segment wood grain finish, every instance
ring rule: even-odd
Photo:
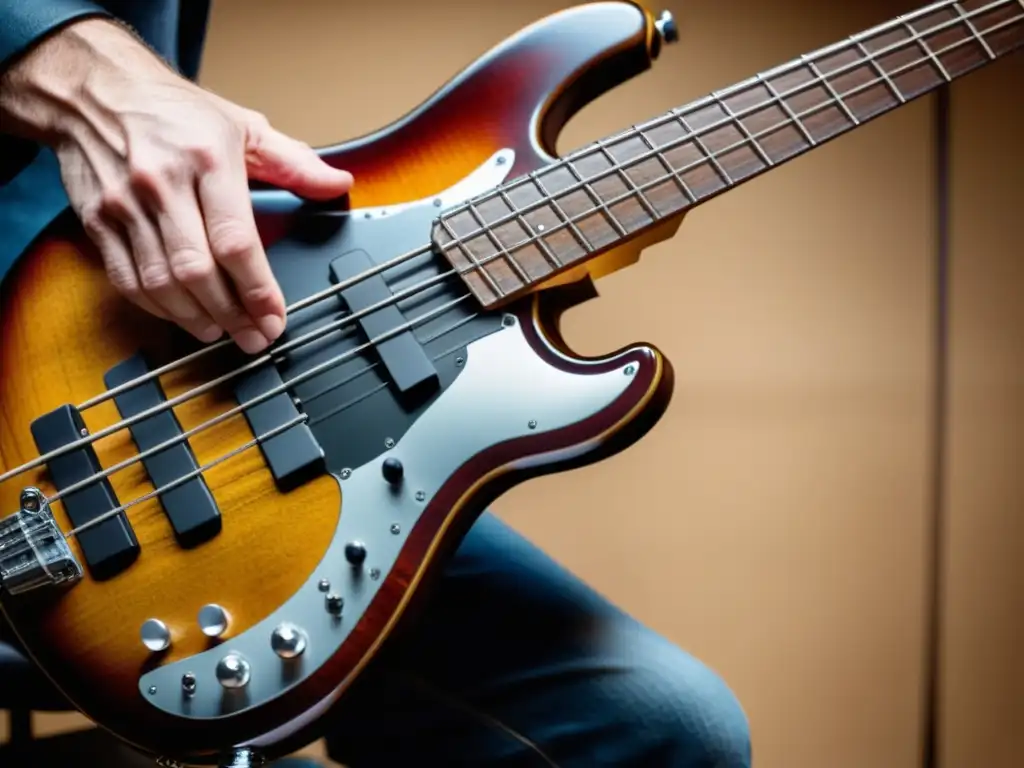
[[[585,288],[546,293],[514,307],[538,356],[583,376],[632,360],[649,362],[616,403],[587,422],[502,445],[467,461],[428,506],[375,600],[337,654],[314,676],[267,705],[215,723],[183,721],[158,711],[139,699],[138,674],[151,662],[137,635],[143,619],[158,616],[170,625],[175,643],[163,661],[180,658],[207,646],[195,623],[199,606],[214,599],[232,613],[229,637],[243,631],[278,607],[314,572],[344,511],[336,481],[325,477],[284,496],[276,490],[257,450],[212,469],[206,476],[224,516],[224,531],[210,543],[189,551],[180,550],[156,501],[135,506],[129,514],[143,550],[135,566],[103,584],[87,578],[55,599],[4,600],[3,610],[23,645],[71,701],[90,718],[144,751],[193,762],[208,759],[227,746],[260,736],[340,692],[375,654],[430,573],[438,567],[486,502],[525,475],[505,473],[505,465],[520,457],[596,441],[602,448],[583,462],[621,449],[649,428],[667,405],[672,383],[671,368],[657,350],[640,344],[595,364],[556,355],[558,307],[589,296]],[[358,183],[347,205],[357,208],[397,203],[430,195],[455,183],[503,147],[516,149],[515,174],[537,170],[554,161],[551,147],[564,122],[589,99],[648,68],[656,49],[651,16],[631,3],[609,2],[579,7],[543,20],[491,52],[414,112],[373,136],[319,150],[330,163],[352,170]],[[36,417],[65,403],[80,403],[103,391],[103,372],[141,348],[157,364],[179,358],[186,350],[167,326],[127,305],[110,289],[97,256],[72,218],[64,217],[44,234],[7,277],[0,307],[0,450],[8,469],[37,457],[29,426]],[[244,420],[235,417],[189,440],[201,464],[253,439]],[[174,409],[186,431],[235,405],[230,392],[215,391]],[[160,380],[170,398],[201,383],[230,361],[213,361],[210,368],[191,367]],[[29,483],[53,493],[45,472],[30,472],[0,485],[0,509],[16,510],[20,488]],[[121,502],[152,491],[138,464],[110,478]],[[103,466],[111,466],[135,453],[127,432],[119,432],[94,445]],[[253,197],[264,241],[271,243],[288,224],[263,206],[262,189],[254,185]],[[110,402],[86,412],[86,422],[93,432],[119,421]],[[58,503],[54,512],[65,531],[72,526]]]
[[[1024,5],[1018,0],[968,0],[942,3],[855,35],[846,41],[812,53],[732,87],[582,149],[529,178],[513,180],[445,213],[435,227],[434,240],[483,306],[498,307],[521,296],[557,276],[734,187],[1024,46]]]

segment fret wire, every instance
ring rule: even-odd
[[[472,201],[469,202],[469,210],[476,220],[478,224],[486,233],[497,253],[501,253],[520,279],[521,283],[525,286],[529,284],[530,280],[529,276],[507,250],[501,241],[479,212],[475,207]]]
[[[834,100],[846,114],[849,119],[853,122],[855,126],[859,126],[860,122],[836,91],[828,80],[826,75],[822,73],[814,61],[806,56],[800,57],[810,69],[812,73],[818,79]]]
[[[591,204],[596,206],[591,209],[591,215],[595,213],[604,213],[618,231],[621,237],[625,237],[629,234],[610,210],[603,200],[583,178],[575,168],[574,163],[570,162],[565,166],[577,180],[583,184],[583,189],[591,199]]]
[[[752,82],[761,81],[775,94],[772,101],[778,100],[787,107],[786,112],[792,115],[791,121],[784,121],[759,132],[755,135],[761,137],[769,134],[784,126],[789,122],[800,125],[800,116],[815,112],[822,108],[820,104],[802,112],[798,115],[792,111],[784,101],[786,97],[806,88],[810,84],[804,83],[791,89],[783,94],[778,93],[764,78],[768,75],[796,68],[792,65],[785,65],[771,72],[758,74],[745,83],[734,86],[733,92],[743,87],[748,87]],[[998,0],[986,6],[967,13],[966,16],[974,16],[1001,7],[1009,2],[1024,2],[1024,0]],[[879,57],[899,48],[906,44],[906,40],[902,40],[897,43],[882,48],[870,54],[869,60],[873,61]],[[995,25],[987,30],[985,34],[990,34],[1021,21],[1024,16],[1017,16]],[[671,112],[642,125],[649,127],[662,125],[675,119],[676,109]],[[881,81],[874,81],[854,88],[844,93],[844,97],[851,96],[876,85]],[[890,75],[896,75],[920,65],[925,59],[918,59],[894,70]],[[953,43],[943,48],[939,53],[945,53],[966,44],[969,40],[965,39]],[[887,29],[895,24],[858,34],[857,39],[862,39],[878,34],[883,29]],[[954,19],[935,26],[928,31],[933,32],[958,24],[958,20]],[[633,165],[660,153],[663,150],[653,150],[633,160]],[[759,104],[735,114],[743,116],[764,108],[764,104]],[[677,176],[706,162],[701,160],[675,172]],[[691,136],[684,136],[665,144],[670,148],[688,140]],[[642,190],[671,178],[671,174],[643,185]],[[640,129],[636,128],[621,132],[616,138],[629,137]],[[570,154],[562,162],[578,156],[589,149],[589,146]],[[529,204],[528,208],[532,209],[548,203],[548,200],[542,199]],[[701,129],[701,132],[707,132],[729,121],[721,121]],[[721,151],[724,152],[746,144],[749,139],[745,139]],[[850,69],[850,64],[833,70],[832,75],[840,73],[846,69]],[[684,109],[694,110],[707,100],[704,99]],[[458,213],[466,204],[462,205],[449,212],[446,216],[452,216]],[[567,221],[555,228],[560,229],[567,224],[571,226],[573,221]],[[528,178],[534,179],[536,172],[527,173]],[[442,248],[447,251],[454,243],[449,243]],[[860,66],[864,62],[858,61],[852,66]],[[923,9],[919,14],[929,12],[931,9]],[[585,238],[581,245],[587,251]],[[607,170],[598,175],[604,175],[611,172]],[[541,192],[545,192],[544,188],[537,185]],[[817,143],[811,138],[812,146]],[[455,237],[456,243],[461,239]],[[552,170],[549,166],[545,171]],[[567,189],[560,192],[571,191]]]
[[[779,106],[789,117],[791,122],[803,135],[805,139],[811,147],[817,146],[818,142],[807,129],[803,122],[797,115],[789,104],[787,100],[789,96],[794,95],[801,89],[805,89],[809,84],[806,83],[789,91],[784,95],[780,94],[770,82],[768,78],[758,75],[757,77],[766,88],[772,95],[772,98],[769,103]],[[764,107],[760,104],[758,108]]]
[[[890,78],[888,74],[884,69],[860,41],[855,41],[861,53],[871,66],[874,71],[880,75],[881,79],[889,88],[892,92],[895,98],[902,104],[906,104],[906,99],[902,92]]]
[[[573,219],[566,214],[554,196],[548,192],[537,177],[537,170],[528,174],[542,195],[546,195],[546,203],[556,215],[556,217],[561,218],[564,224],[567,225],[581,249],[587,252],[593,252],[595,248],[577,227]],[[556,229],[562,229],[561,225]],[[562,190],[559,194],[566,191]]]
[[[964,15],[964,12],[959,2],[953,2],[952,6],[960,18],[969,29],[974,36],[982,46],[991,61],[996,60],[996,55],[982,35],[979,32],[972,21]],[[1021,6],[1024,7],[1024,1]]]
[[[727,114],[733,117],[733,124],[737,126],[743,135],[747,137],[755,151],[761,158],[764,163],[769,167],[774,166],[774,163],[768,155],[764,151],[761,145],[751,133],[742,120],[736,118],[731,108],[722,100],[716,96],[721,107]]]
[[[948,73],[945,68],[925,40],[921,36],[909,23],[903,22],[903,26],[910,34],[915,43],[924,51],[926,55],[938,69],[940,74],[946,82],[951,82],[953,78]],[[930,33],[934,30],[927,30]]]
[[[726,171],[719,161],[715,153],[710,151],[696,133],[685,120],[682,113],[678,111],[676,118],[686,133],[690,134],[690,137],[704,154],[707,162],[713,166],[717,173],[719,173],[723,179],[726,186],[731,185],[736,183]],[[726,124],[721,127],[727,127]]]
[[[559,269],[564,266],[562,262],[552,250],[546,241],[542,236],[538,235],[538,231],[543,231],[543,227],[541,224],[541,230],[535,230],[534,228],[519,211],[518,207],[514,205],[503,189],[499,187],[496,193],[516,216],[515,220],[534,238],[539,248],[547,259],[555,269]]]
[[[617,168],[620,180],[629,188],[636,192],[637,188],[632,179],[626,174],[625,169],[620,165],[618,165],[615,159],[608,150],[604,140],[599,140],[594,142],[606,160],[610,163],[612,168]],[[641,205],[653,220],[657,219],[658,215],[655,209],[645,195],[640,193],[635,196]],[[638,132],[638,137],[650,148],[650,142],[644,137],[642,132]]]
[[[804,134],[813,147],[818,144],[800,122],[799,117],[793,113],[785,99],[813,85],[813,81],[796,86],[781,94],[764,78],[792,71],[804,65],[802,61],[795,60],[726,89],[721,93],[732,94],[755,82],[763,82],[775,96],[771,101],[778,101]],[[644,130],[663,125],[676,119],[678,108],[640,125]],[[898,26],[897,21],[857,34],[853,39],[863,39]],[[872,60],[902,48],[907,41],[902,40],[871,53]],[[974,16],[1018,0],[996,0],[987,6],[968,12],[967,16]],[[682,109],[693,111],[709,103],[711,97],[705,97]],[[639,128],[635,127],[620,132],[611,139],[616,140],[633,136]],[[831,73],[837,76],[863,63],[855,62],[838,68]],[[570,161],[590,149],[586,147],[573,152],[561,160],[560,164]],[[958,20],[951,20],[937,25],[929,31],[936,32],[955,25]],[[758,104],[736,114],[746,116],[764,108],[766,104]],[[917,60],[889,74],[897,74],[919,65],[924,60]],[[937,9],[933,6],[903,17],[912,19]],[[706,133],[729,121],[719,121],[701,129],[698,133]],[[988,34],[1013,23],[1017,20],[1012,19],[988,29]],[[840,49],[845,42],[822,50],[812,55],[823,55],[824,51]],[[855,95],[866,88],[862,86],[847,92],[843,96]],[[959,41],[944,48],[943,52],[954,49],[966,41]],[[448,212],[448,217],[457,214],[464,207],[459,205]],[[665,146],[675,147],[685,139],[681,138],[670,142]],[[650,153],[636,160],[641,161],[650,157]],[[949,0],[941,6],[947,7],[954,0]],[[878,83],[871,83],[866,87],[872,87]]]
[[[664,157],[662,152],[656,148],[652,142],[646,136],[644,130],[639,130],[638,134],[642,141],[648,146],[650,151],[654,152],[654,156],[661,164],[671,177],[674,177],[676,182],[680,186],[688,205],[697,200],[697,196],[692,191],[682,178],[675,174],[676,172]],[[641,189],[634,184],[634,188],[638,190]]]
[[[460,250],[470,263],[472,271],[483,276],[489,284],[496,296],[503,297],[506,295],[497,283],[483,267],[485,264],[477,260],[476,256],[472,253],[455,233],[444,216],[438,218],[439,224],[443,227],[446,233],[452,238],[452,242],[441,248],[446,251],[452,245],[457,245]]]

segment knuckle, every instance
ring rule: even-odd
[[[156,292],[163,291],[171,286],[173,279],[171,274],[166,265],[159,263],[150,263],[139,268],[139,274],[142,285],[147,291]]]
[[[233,265],[243,262],[251,257],[257,246],[257,240],[253,235],[236,226],[226,226],[220,228],[212,234],[211,243],[215,256],[219,262]]]
[[[220,157],[218,153],[212,146],[205,144],[192,146],[188,151],[188,154],[195,165],[200,172],[209,172],[220,168]]]
[[[190,285],[207,280],[213,275],[215,266],[212,260],[201,251],[191,247],[183,247],[171,254],[171,271],[175,279],[184,284]]]
[[[133,270],[126,266],[118,265],[108,266],[107,273],[108,279],[113,288],[120,294],[128,298],[133,299],[138,298],[141,294],[140,287]]]

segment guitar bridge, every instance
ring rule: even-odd
[[[21,510],[0,521],[0,593],[16,595],[46,586],[69,585],[82,578],[83,569],[68,544],[56,521],[44,496],[38,489],[28,488],[21,493]]]

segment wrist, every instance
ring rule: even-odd
[[[171,72],[158,57],[121,24],[104,18],[89,18],[74,23],[41,42],[0,76],[0,116],[4,131],[53,146],[75,134],[80,128],[108,119],[115,110],[118,90],[124,88],[129,80],[147,72],[166,73]]]

